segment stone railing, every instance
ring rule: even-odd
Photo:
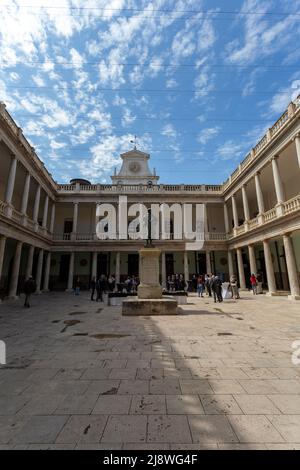
[[[272,138],[276,137],[277,134],[283,129],[285,125],[289,123],[290,119],[300,112],[300,108],[297,104],[300,94],[297,99],[289,104],[288,108],[280,117],[275,123],[266,133],[239,165],[239,167],[235,169],[228,179],[224,182],[222,188],[224,192],[238,177],[248,165],[256,159],[262,150],[266,148]]]
[[[276,213],[276,208],[273,208],[264,213],[264,219],[265,223],[270,221],[276,218],[277,214]]]
[[[86,192],[113,193],[117,194],[122,193],[166,193],[164,192],[173,193],[180,193],[184,192],[187,193],[191,192],[196,193],[215,193],[222,194],[222,185],[167,185],[163,184],[150,186],[141,184],[142,185],[135,185],[131,184],[127,185],[107,185],[97,184],[85,185],[73,184],[75,185],[67,184],[57,184],[57,190],[59,193],[80,192]]]
[[[248,229],[251,230],[257,227],[259,222],[258,223],[258,218],[256,217],[252,219],[248,222]]]
[[[23,214],[15,209],[12,209],[12,219],[21,224],[23,219]]]
[[[289,200],[284,203],[284,213],[287,214],[288,214],[300,209],[300,195],[297,196]]]
[[[70,242],[75,241],[94,241],[103,242],[110,241],[109,239],[105,240],[98,239],[95,233],[89,232],[91,233],[76,233],[74,237],[73,234],[67,233],[53,233],[53,241],[66,241]],[[221,232],[208,232],[204,234],[203,240],[210,241],[226,241],[228,237],[227,233]],[[187,239],[183,238],[182,240],[177,240],[173,238],[171,233],[170,239],[164,240],[161,237],[159,241],[165,242],[172,241],[176,241],[193,242],[193,239]],[[123,240],[116,240],[116,242],[125,242],[129,241],[136,242],[137,240],[132,239],[128,237],[127,239]]]
[[[5,214],[5,213],[7,205],[5,202],[1,201],[0,202],[0,214],[6,215]]]
[[[284,217],[284,216],[295,212],[300,211],[300,194],[294,197],[283,203],[283,213],[279,216],[277,212],[275,207],[267,211],[263,215],[263,221],[261,224],[259,221],[257,216],[249,221],[248,222],[248,231],[252,230],[270,222],[280,217]],[[229,234],[228,238],[231,239],[242,234],[246,231],[244,225],[241,225]]]

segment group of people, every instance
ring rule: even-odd
[[[210,297],[214,297],[214,302],[223,302],[222,285],[222,281],[218,275],[210,274],[206,274],[204,275],[198,275],[196,278],[196,290],[199,297],[203,297],[204,292]],[[239,292],[238,281],[236,275],[232,274],[230,278],[228,286],[228,290],[231,295],[231,298],[238,299],[240,298]],[[250,277],[250,283],[253,294],[256,295],[257,291],[258,280],[256,275],[253,272]]]
[[[105,274],[101,274],[100,278],[93,277],[90,284],[91,292],[91,301],[95,301],[93,300],[100,301],[98,300],[103,301],[103,294],[108,292],[112,292],[115,290],[116,282],[114,275],[111,275],[107,277]],[[96,292],[96,299],[94,299],[95,294]],[[76,294],[76,289],[75,292]]]
[[[198,275],[196,285],[196,289],[199,297],[203,297],[203,293],[206,292],[207,295],[214,298],[214,302],[223,302],[222,291],[222,282],[218,275],[210,274],[206,274],[204,275]]]
[[[172,275],[167,277],[166,285],[167,291],[181,291],[186,290],[186,282],[185,282],[183,274],[174,274]]]

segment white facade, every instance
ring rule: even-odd
[[[167,185],[158,183],[158,177],[149,167],[149,155],[135,149],[121,155],[123,162],[120,172],[112,177],[112,185],[93,184],[80,180],[73,180],[72,184],[59,184],[55,182],[7,111],[3,103],[0,108],[0,293],[2,298],[17,296],[26,277],[31,273],[36,277],[39,291],[51,289],[71,289],[75,279],[79,276],[83,287],[88,288],[92,276],[103,273],[116,275],[119,280],[128,273],[138,275],[138,251],[144,241],[124,240],[98,240],[95,233],[96,221],[96,204],[105,202],[118,206],[119,195],[127,195],[129,205],[142,202],[149,207],[151,203],[201,203],[205,205],[205,242],[201,250],[186,251],[186,240],[158,240],[154,244],[161,249],[160,275],[163,285],[169,273],[183,273],[187,279],[196,273],[217,272],[226,280],[233,271],[237,272],[242,289],[248,285],[250,272],[260,273],[270,294],[286,293],[293,299],[300,298],[299,282],[300,262],[300,107],[295,103],[291,103],[286,111],[222,185]]]

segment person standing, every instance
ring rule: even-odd
[[[237,279],[235,275],[233,273],[230,278],[230,286],[232,297],[233,298],[238,299],[240,298],[238,288]]]
[[[254,273],[252,273],[250,278],[250,282],[252,290],[254,295],[257,295],[257,279]]]
[[[211,289],[211,278],[209,274],[206,274],[205,277],[205,286],[206,294],[210,297],[212,296]]]
[[[212,279],[211,288],[213,293],[214,299],[215,304],[217,302],[215,301],[221,302],[223,301],[222,294],[222,283],[221,279],[217,276],[213,276],[213,281]]]
[[[204,285],[204,280],[203,275],[199,275],[197,279],[197,287],[198,297],[203,297]]]
[[[79,295],[80,291],[81,284],[80,281],[79,277],[78,277],[75,284],[75,295]]]
[[[34,293],[36,290],[36,283],[32,276],[30,275],[28,279],[25,281],[24,288],[25,298],[24,307],[30,308],[30,298],[33,292]]]
[[[91,286],[91,301],[94,301],[94,296],[96,288],[96,279],[94,276],[91,281],[90,288]]]

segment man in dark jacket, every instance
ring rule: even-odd
[[[25,281],[24,288],[25,298],[24,307],[30,308],[30,300],[31,294],[35,292],[36,290],[36,283],[31,275],[29,278]]]
[[[213,294],[214,298],[214,302],[216,302],[218,299],[218,302],[222,302],[223,301],[222,294],[222,283],[219,277],[218,276],[214,276],[212,281],[211,283],[211,287]]]
[[[96,288],[96,281],[95,277],[93,277],[90,284],[91,292],[91,301],[94,301],[94,296]]]

